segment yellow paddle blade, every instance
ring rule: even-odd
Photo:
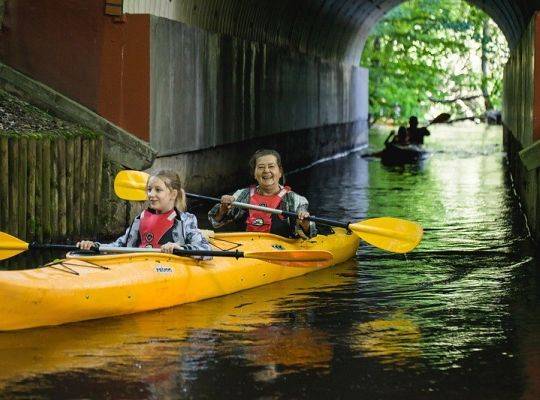
[[[327,251],[311,250],[276,250],[278,251],[256,252],[244,252],[244,257],[256,259],[287,266],[302,267],[326,267],[332,265],[333,261],[333,254]]]
[[[125,200],[138,201],[143,201],[147,200],[147,193],[146,191],[149,174],[141,171],[127,170],[122,170],[116,176],[114,182],[114,190],[117,196]]]
[[[421,241],[423,234],[423,228],[417,223],[400,219],[388,217],[381,217],[350,224],[348,228],[358,235],[361,239],[374,246],[391,252],[402,253],[406,253],[412,251]]]
[[[0,259],[6,259],[14,256],[24,251],[28,250],[29,244],[23,241],[4,232],[0,232]]]

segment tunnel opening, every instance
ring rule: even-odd
[[[403,126],[411,114],[428,123],[442,113],[450,113],[451,121],[470,120],[478,122],[501,123],[503,69],[509,55],[509,47],[503,32],[490,16],[471,2],[463,0],[443,0],[437,1],[413,0],[402,3],[391,10],[373,27],[365,43],[360,60],[360,65],[369,69],[369,104],[370,124],[382,122]]]

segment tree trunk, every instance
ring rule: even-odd
[[[482,72],[481,85],[481,89],[484,99],[485,111],[491,110],[493,107],[492,103],[490,99],[490,95],[488,87],[488,82],[489,78],[488,73],[488,45],[491,39],[490,34],[489,18],[484,18],[482,29],[481,50],[481,66]]]

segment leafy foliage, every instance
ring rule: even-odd
[[[411,0],[392,10],[374,29],[367,41],[361,59],[361,64],[370,69],[370,113],[375,119],[388,118],[402,123],[411,115],[423,116],[446,110],[458,116],[482,115],[487,109],[500,108],[503,66],[508,56],[506,40],[499,29],[483,11],[461,0]]]

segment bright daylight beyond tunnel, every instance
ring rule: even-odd
[[[508,45],[502,32],[486,13],[462,0],[413,0],[401,4],[385,16],[373,29],[365,45],[360,64],[369,69],[370,79],[369,101],[370,123],[386,121],[397,125],[405,122],[410,115],[416,115],[422,120],[430,120],[442,111],[452,114],[452,120],[466,119],[483,121],[487,118],[497,118],[501,108],[503,67],[508,57]]]

